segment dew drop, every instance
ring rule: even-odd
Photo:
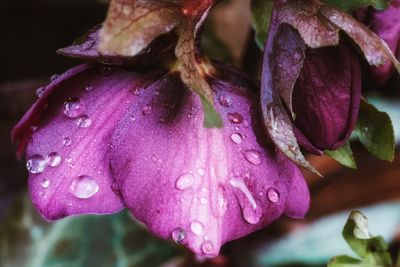
[[[253,150],[248,150],[244,151],[243,156],[244,154],[245,159],[252,164],[257,166],[261,164],[262,160],[262,156],[260,152],[252,149]]]
[[[236,112],[232,113],[228,113],[228,118],[231,123],[237,124],[241,124],[243,121],[243,116],[240,114]]]
[[[91,197],[97,193],[99,189],[99,185],[98,184],[92,177],[86,175],[82,175],[75,179],[73,181],[70,186],[70,189],[73,194],[78,198],[83,199],[87,199]]]
[[[103,76],[109,76],[113,73],[113,69],[112,67],[107,65],[102,65],[104,66],[101,66],[100,70],[100,74]]]
[[[50,81],[52,82],[59,78],[61,76],[57,74],[55,74],[50,77]]]
[[[50,185],[50,180],[48,179],[43,179],[41,183],[41,186],[44,188],[48,188]]]
[[[71,138],[67,137],[65,137],[62,142],[63,146],[67,146],[71,145],[72,142]]]
[[[196,171],[199,176],[203,177],[204,176],[206,172],[205,169],[201,168],[197,168],[197,170]]]
[[[208,199],[206,197],[202,197],[201,196],[200,201],[203,205],[206,205],[208,203]]]
[[[219,98],[219,101],[222,106],[226,107],[230,107],[232,104],[232,100],[229,96],[225,95],[221,95]]]
[[[180,190],[182,190],[186,189],[190,187],[194,184],[194,177],[193,175],[189,173],[185,173],[178,177],[178,178],[176,181],[176,188]]]
[[[41,155],[37,154],[30,156],[29,159],[27,161],[26,165],[29,172],[34,174],[43,172],[47,165],[47,161]]]
[[[86,91],[92,91],[94,87],[91,85],[87,85],[85,88]]]
[[[273,203],[274,203],[278,202],[280,198],[280,193],[274,188],[272,187],[268,189],[267,195],[269,200]]]
[[[201,249],[204,254],[209,255],[214,254],[215,252],[215,248],[211,241],[207,240],[209,241],[206,241],[202,244]]]
[[[92,120],[88,117],[90,116],[84,115],[82,115],[77,118],[76,123],[80,128],[86,128],[90,127],[91,123],[92,125]]]
[[[236,144],[241,144],[242,142],[242,136],[240,134],[236,133],[235,133],[230,136],[230,137],[232,141]]]
[[[51,152],[51,153],[47,155],[47,164],[52,167],[56,167],[60,165],[62,160],[62,157],[56,152]]]
[[[43,93],[44,94],[46,88],[43,86],[44,87],[40,87],[36,90],[36,94],[39,98],[42,97]]]
[[[186,233],[184,229],[180,228],[177,228],[173,230],[171,236],[172,234],[172,238],[176,243],[181,244],[184,240],[186,237]]]
[[[75,118],[79,116],[84,112],[86,108],[84,102],[82,101],[78,98],[69,98],[64,104],[64,113],[67,117],[71,118]]]
[[[203,234],[203,230],[204,231],[202,223],[201,223],[197,221],[193,221],[191,224],[191,230],[194,234],[199,235]]]
[[[150,106],[146,106],[142,108],[142,113],[143,115],[147,115],[150,114],[152,107]]]

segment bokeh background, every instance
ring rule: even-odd
[[[24,163],[15,159],[15,145],[11,143],[9,136],[12,127],[36,99],[35,91],[39,87],[45,85],[53,74],[58,74],[81,62],[57,55],[55,51],[70,44],[73,40],[88,29],[104,20],[107,8],[107,1],[91,0],[26,0],[20,1],[2,0],[0,22],[1,41],[0,46],[0,267],[33,267],[62,266],[79,267],[116,266],[120,267],[238,266],[324,266],[331,257],[340,254],[352,254],[340,234],[350,210],[359,209],[368,216],[372,233],[382,235],[390,244],[391,253],[396,256],[400,242],[400,149],[393,163],[382,162],[372,157],[356,141],[352,144],[359,168],[355,171],[344,167],[328,157],[309,157],[310,162],[326,177],[322,179],[305,172],[312,196],[311,209],[305,220],[299,221],[282,218],[270,226],[245,238],[230,243],[223,247],[221,257],[205,261],[195,259],[183,249],[168,241],[162,241],[154,237],[138,224],[125,212],[104,217],[88,216],[67,219],[50,224],[42,220],[31,206],[26,189],[27,170]],[[210,56],[225,60],[241,68],[256,79],[258,75],[262,55],[253,40],[254,34],[250,27],[251,17],[248,0],[224,1],[214,9],[207,26],[203,40],[207,52]],[[382,110],[389,112],[397,131],[397,140],[399,144],[400,108],[400,79],[395,77],[386,87],[380,89],[366,81],[365,95]]]

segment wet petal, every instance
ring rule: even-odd
[[[163,238],[172,239],[200,255],[212,256],[218,254],[220,247],[226,242],[246,235],[267,225],[285,212],[294,217],[303,217],[309,205],[309,197],[306,184],[298,168],[279,152],[270,147],[262,147],[257,141],[257,137],[253,132],[261,132],[260,140],[265,139],[263,129],[253,129],[251,125],[261,125],[260,116],[252,106],[256,101],[249,91],[240,86],[226,82],[212,82],[215,95],[215,107],[224,120],[224,127],[220,129],[208,129],[203,127],[203,112],[199,98],[193,93],[185,88],[177,76],[167,76],[144,90],[138,100],[137,105],[131,107],[113,135],[111,150],[111,166],[124,201],[135,217],[142,222],[154,233]]]
[[[296,83],[293,93],[293,105],[294,111],[297,116],[294,122],[297,127],[313,146],[320,150],[334,150],[342,145],[349,137],[355,126],[358,114],[361,96],[361,77],[359,61],[355,52],[348,43],[342,40],[339,46],[307,50],[306,57],[302,71]],[[299,141],[304,141],[300,144],[307,149],[308,145],[300,135]]]
[[[134,91],[142,86],[148,81],[147,77],[130,72],[106,67],[92,67],[64,80],[56,85],[52,86],[51,92],[47,92],[45,100],[38,100],[23,121],[24,125],[30,123],[34,117],[37,122],[37,130],[33,132],[27,147],[26,157],[29,173],[29,188],[32,201],[42,216],[49,220],[54,220],[70,215],[93,213],[91,214],[111,213],[121,210],[124,206],[117,191],[113,188],[113,180],[109,170],[108,151],[110,133],[114,130],[116,123],[136,98]],[[43,116],[37,116],[38,107],[43,101],[47,102],[48,107],[43,107]]]

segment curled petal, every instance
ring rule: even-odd
[[[136,98],[134,91],[147,83],[149,77],[122,70],[105,68],[87,67],[86,69],[55,84],[50,85],[48,90],[42,98],[37,101],[19,125],[16,131],[16,135],[34,119],[37,123],[27,146],[27,165],[29,172],[29,190],[34,205],[46,220],[55,220],[69,215],[84,214],[98,214],[111,213],[121,210],[124,206],[117,191],[115,191],[110,171],[107,151],[109,144],[109,137],[119,119]],[[44,107],[43,102],[47,103]]]
[[[302,134],[298,139],[303,147],[307,148],[310,143],[317,149],[322,150],[334,150],[344,144],[349,137],[356,124],[361,97],[361,74],[359,61],[356,53],[348,43],[342,40],[339,46],[307,50],[306,57],[303,68],[297,81],[293,93],[293,107],[296,115],[295,124]],[[304,137],[310,141],[304,141]],[[309,149],[313,153],[313,148]]]
[[[113,134],[111,150],[111,167],[124,201],[136,218],[141,221],[154,233],[162,238],[171,239],[186,246],[199,255],[212,256],[217,255],[221,246],[226,242],[246,235],[266,225],[285,213],[296,218],[304,216],[309,204],[309,196],[306,184],[297,167],[272,147],[263,147],[256,140],[265,138],[263,129],[252,128],[261,125],[258,109],[252,109],[256,101],[250,91],[230,81],[211,81],[215,97],[215,106],[224,121],[224,129],[209,129],[202,126],[204,115],[199,97],[184,86],[177,76],[169,75],[142,91],[136,105],[132,106]],[[262,133],[257,137],[254,132]]]

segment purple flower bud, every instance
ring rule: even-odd
[[[297,129],[295,130],[297,139],[302,147],[311,152],[322,151],[326,149],[331,150],[335,150],[345,143],[350,136],[355,126],[357,120],[361,96],[361,77],[360,64],[355,50],[346,41],[342,41],[337,47],[328,47],[316,49],[307,49],[304,62],[303,67],[297,80],[293,92],[293,110],[295,115],[294,124]]]
[[[265,226],[283,214],[296,218],[303,218],[309,206],[309,193],[302,175],[297,166],[272,147],[259,141],[266,139],[257,105],[257,98],[244,78],[226,69],[220,69],[218,77],[209,77],[215,96],[214,103],[224,122],[224,129],[210,129],[202,127],[204,115],[199,97],[185,87],[176,74],[155,72],[142,74],[115,67],[111,69],[96,65],[82,65],[67,72],[48,85],[44,93],[15,127],[11,136],[20,143],[19,154],[27,144],[26,155],[29,172],[29,190],[33,203],[42,216],[48,220],[54,220],[77,214],[104,214],[116,212],[126,207],[157,236],[174,241],[185,246],[198,255],[211,256],[217,255],[225,242],[242,237]]]

